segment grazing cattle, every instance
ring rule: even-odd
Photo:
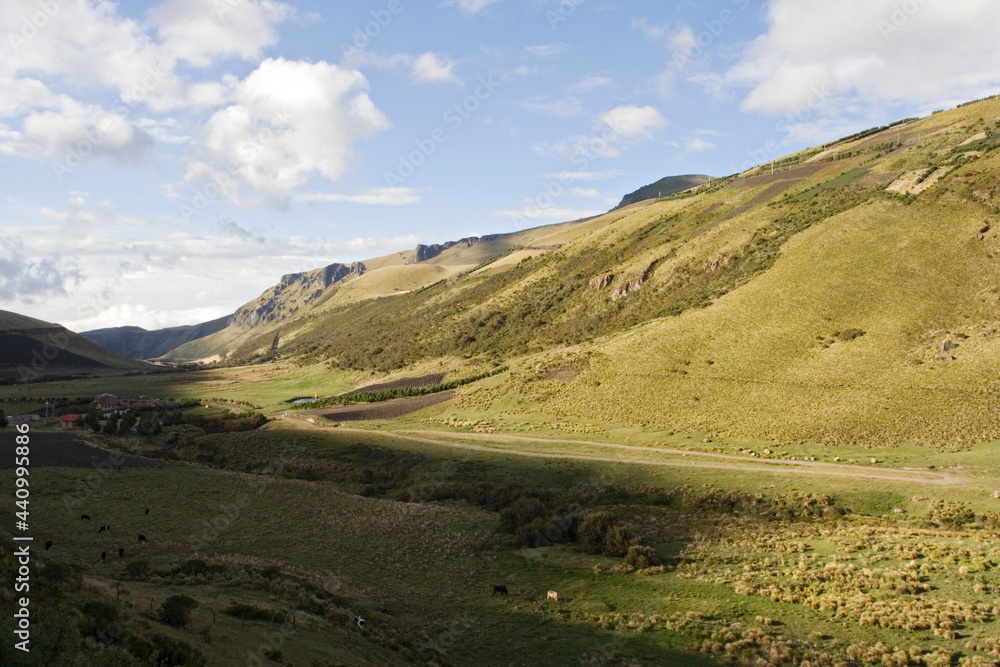
[[[147,507],[145,510],[145,515],[148,515],[150,511],[149,507],[148,509]]]
[[[118,549],[119,557],[122,558],[124,557],[124,552],[125,552],[124,548],[121,547]]]
[[[493,585],[492,590],[492,594],[508,595],[508,590],[506,586],[501,584]]]
[[[558,601],[558,594],[556,591],[550,590],[547,593],[547,599],[551,600]]]
[[[89,515],[85,514],[84,514],[82,515],[81,516],[81,520],[90,520],[90,519]]]
[[[108,525],[102,525],[101,527],[100,525],[99,533],[110,532],[110,526]]]
[[[142,534],[138,534],[138,541],[144,543],[147,541],[145,536]]]
[[[47,552],[53,545],[53,542],[50,540],[45,542],[44,547]]]
[[[106,552],[102,552],[101,554],[101,558],[102,562],[106,561],[107,554]]]
[[[364,631],[366,622],[365,623],[365,619],[359,616],[360,617],[357,617],[355,621],[357,626],[359,630]]]

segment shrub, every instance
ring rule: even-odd
[[[652,547],[639,545],[628,547],[624,562],[638,569],[644,569],[653,567],[661,564],[661,560],[658,553]]]
[[[159,613],[159,618],[162,622],[175,627],[186,627],[190,621],[190,614],[197,605],[197,601],[186,595],[174,595],[167,598],[161,606]]]
[[[610,513],[603,511],[587,514],[583,519],[578,530],[578,540],[586,552],[595,554],[603,551],[605,540],[605,536],[615,521]]]
[[[947,501],[940,499],[935,499],[932,503],[925,518],[930,522],[936,525],[954,528],[960,528],[976,520],[975,514],[967,503],[959,501]]]
[[[134,561],[129,563],[125,567],[126,575],[131,579],[140,580],[146,578],[150,571],[150,564],[146,561]]]
[[[234,603],[222,612],[228,615],[241,619],[243,621],[260,621],[269,623],[284,624],[287,620],[283,613],[258,607],[254,605],[238,603]]]
[[[205,656],[197,649],[192,647],[186,642],[170,638],[156,633],[151,639],[157,653],[155,660],[156,667],[201,667],[206,665]]]

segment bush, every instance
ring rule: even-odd
[[[186,595],[174,595],[167,598],[161,606],[159,613],[159,618],[162,622],[175,627],[186,627],[190,621],[190,614],[197,605],[197,601]]]
[[[284,624],[287,619],[283,613],[258,607],[254,605],[235,603],[223,611],[226,615],[235,617],[243,621],[259,621],[278,624]]]
[[[975,521],[975,514],[967,503],[959,501],[947,501],[936,498],[932,503],[925,518],[930,522],[936,525],[954,528],[960,528]]]
[[[134,561],[129,563],[125,567],[126,574],[130,579],[139,580],[143,579],[148,576],[151,567],[147,561]]]
[[[661,564],[661,560],[659,555],[652,547],[639,545],[629,546],[624,559],[625,563],[639,569],[644,569],[653,567]]]
[[[614,519],[609,512],[602,511],[587,514],[583,519],[578,530],[578,540],[586,552],[595,554],[603,552],[605,541],[605,536],[614,523]]]
[[[157,653],[155,660],[156,667],[201,667],[207,664],[205,658],[201,652],[184,641],[172,639],[163,635],[156,634],[151,639]]]

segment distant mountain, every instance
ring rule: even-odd
[[[466,238],[441,244],[417,245],[414,249],[349,264],[335,264],[308,272],[289,274],[254,300],[240,307],[228,320],[227,325],[206,336],[187,341],[175,348],[161,353],[159,360],[172,362],[219,361],[238,351],[244,356],[259,358],[281,343],[282,328],[292,321],[301,321],[328,311],[375,299],[409,293],[478,269],[492,262],[481,274],[558,247],[558,242],[546,238],[577,226],[579,222],[568,222],[511,233]]]
[[[646,200],[669,196],[712,181],[712,177],[703,175],[682,175],[666,177],[654,183],[645,186],[625,196],[616,209],[625,207]]]
[[[233,317],[229,315],[211,321],[195,325],[174,327],[151,331],[135,326],[116,327],[82,332],[81,335],[115,352],[136,359],[154,359],[188,342],[213,334],[229,325]]]
[[[0,382],[32,382],[66,377],[106,373],[110,371],[154,371],[154,366],[116,353],[90,340],[59,325],[6,311],[0,311]]]

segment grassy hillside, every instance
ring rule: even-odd
[[[1000,437],[996,396],[1000,349],[994,343],[1000,325],[995,258],[1000,254],[1000,101],[990,100],[855,135],[673,197],[632,205],[524,242],[479,265],[420,288],[348,303],[330,300],[321,311],[285,324],[277,351],[271,335],[248,337],[232,358],[244,362],[275,356],[327,361],[344,368],[388,372],[437,359],[457,358],[482,368],[515,361],[508,383],[488,395],[506,396],[513,409],[586,416],[594,420],[718,432],[770,439],[883,444],[913,441],[949,444]],[[563,356],[576,377],[546,389],[541,404],[533,386],[544,386],[547,371],[535,374],[530,365]]]
[[[230,323],[230,315],[211,321],[196,325],[172,327],[153,331],[148,331],[139,327],[120,327],[94,330],[80,333],[85,337],[115,352],[137,359],[151,359],[159,357],[187,342],[208,336],[224,328]]]
[[[150,365],[113,352],[59,325],[5,311],[0,311],[0,380],[9,383],[36,382],[61,377],[112,373],[126,371],[150,371],[156,369]]]
[[[670,196],[679,192],[702,185],[711,181],[711,177],[703,175],[686,175],[682,176],[670,176],[643,187],[625,196],[616,208],[620,208],[646,200],[651,199]]]

